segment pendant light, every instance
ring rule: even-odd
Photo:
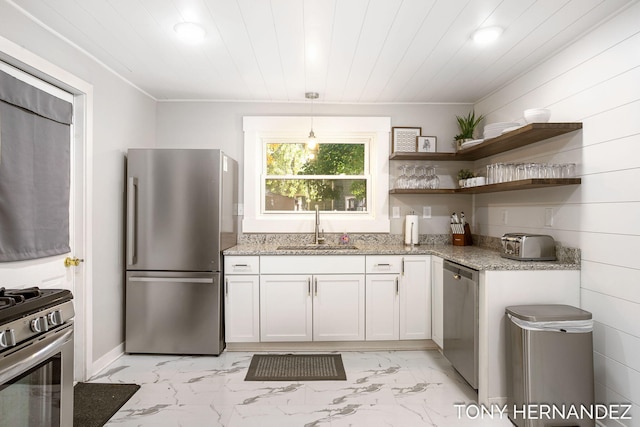
[[[319,94],[316,92],[305,92],[305,98],[311,100],[311,126],[310,131],[307,142],[307,147],[311,150],[316,150],[317,144],[316,137],[313,130],[313,101],[319,97]]]

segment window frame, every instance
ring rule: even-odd
[[[390,117],[313,117],[313,127],[318,139],[343,140],[367,140],[365,151],[368,157],[365,161],[369,165],[367,187],[367,212],[347,212],[321,211],[321,227],[327,233],[357,232],[366,233],[386,233],[390,232],[388,188],[389,184],[388,163],[391,122]],[[245,116],[243,120],[244,142],[244,216],[242,222],[242,233],[313,233],[315,212],[304,211],[278,212],[263,212],[264,204],[264,181],[266,141],[272,141],[279,138],[286,140],[305,140],[310,130],[311,117],[305,116],[290,117],[252,116]]]

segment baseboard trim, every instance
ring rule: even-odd
[[[379,351],[408,350],[437,350],[440,348],[431,339],[425,340],[385,341],[376,341],[316,342],[270,342],[248,343],[227,343],[226,348],[227,351]]]
[[[89,379],[93,378],[124,354],[124,343],[121,343],[110,351],[91,364],[91,369],[89,375]]]

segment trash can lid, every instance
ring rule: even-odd
[[[551,304],[545,304],[543,305],[523,305],[506,307],[506,313],[523,320],[536,322],[551,321],[558,321],[587,320],[592,318],[592,313],[569,305]]]

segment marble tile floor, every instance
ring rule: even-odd
[[[109,420],[108,427],[165,426],[205,427],[224,426],[230,427],[365,426],[411,427],[416,426],[512,426],[506,416],[476,416],[475,407],[476,394],[438,351],[405,351],[341,352],[348,381],[270,382],[244,381],[253,352],[225,352],[218,357],[198,356],[124,355],[89,381],[139,383],[142,388]],[[466,415],[466,409],[470,410],[472,418]],[[469,405],[463,408],[453,404]]]

